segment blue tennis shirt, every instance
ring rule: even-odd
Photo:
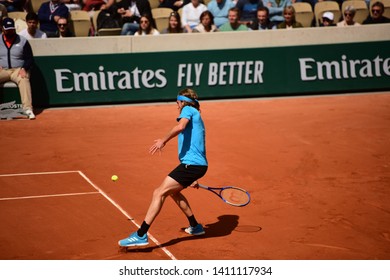
[[[199,111],[191,106],[185,106],[182,110],[179,117],[177,120],[178,122],[181,118],[185,118],[189,120],[189,122],[186,127],[185,130],[178,135],[178,151],[179,159],[182,164],[208,166],[206,155],[205,140],[205,129],[204,124]]]

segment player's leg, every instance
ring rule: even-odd
[[[119,241],[118,244],[125,247],[136,246],[141,246],[148,245],[147,231],[148,231],[150,226],[161,210],[167,196],[181,191],[183,188],[180,184],[173,179],[171,177],[167,176],[162,183],[158,188],[154,190],[151,202],[144,220],[141,226],[138,231],[134,232],[128,237]]]
[[[183,212],[186,216],[188,220],[190,225],[189,227],[185,229],[185,232],[192,235],[200,235],[205,234],[205,232],[201,224],[198,223],[193,213],[188,201],[185,197],[181,192],[177,192],[177,193],[170,194],[172,198],[178,206]]]

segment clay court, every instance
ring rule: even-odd
[[[169,198],[150,231],[149,247],[119,251],[117,241],[136,229],[143,221],[153,190],[178,162],[176,138],[168,144],[161,155],[149,156],[148,151],[154,140],[163,136],[174,125],[178,112],[175,103],[48,109],[39,113],[36,120],[1,121],[0,206],[0,259],[7,260],[85,259],[96,260],[120,259],[149,260],[232,260],[237,259],[296,260],[386,260],[390,258],[390,92],[286,98],[209,101],[200,102],[206,128],[209,171],[200,183],[211,186],[235,185],[246,189],[251,193],[252,201],[248,206],[240,208],[227,205],[216,196],[205,190],[188,189],[184,191],[198,219],[206,227],[206,235],[198,237],[188,236],[181,229],[187,226],[187,220]],[[113,174],[119,175],[119,180],[114,183],[110,179]]]

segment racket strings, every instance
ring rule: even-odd
[[[220,194],[223,199],[227,202],[233,205],[245,205],[249,203],[250,198],[247,192],[244,190],[236,188],[225,188],[227,189],[223,189]]]

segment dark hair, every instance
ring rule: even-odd
[[[375,6],[378,7],[380,7],[382,12],[384,11],[384,4],[382,2],[378,1],[376,2],[373,4],[372,4],[371,8]]]
[[[38,21],[39,21],[38,16],[35,12],[28,12],[26,15],[26,22],[31,20]]]
[[[175,11],[174,11],[172,12],[171,12],[169,17],[168,20],[168,27],[167,29],[168,33],[183,33],[183,29],[181,23],[181,18],[179,13]],[[178,24],[175,29],[170,26],[170,21],[171,17],[177,18],[176,19]]]
[[[208,15],[210,19],[210,26],[214,24],[214,17],[212,13],[208,10],[205,10],[207,11],[202,12],[200,16],[200,20],[201,22],[203,18]]]
[[[261,11],[265,11],[267,15],[268,18],[269,14],[269,9],[266,7],[259,7],[257,10],[257,12]]]
[[[237,13],[237,16],[239,20],[241,17],[241,12],[239,8],[237,7],[233,7],[229,9],[229,13],[230,12],[232,11]]]
[[[141,24],[141,19],[144,18],[145,18],[149,21],[149,25],[145,31],[146,34],[150,34],[153,28],[153,18],[148,14],[142,14],[140,18],[140,22]],[[141,35],[143,30],[142,31],[141,25],[140,23],[139,27],[138,31],[137,31],[139,35]]]

